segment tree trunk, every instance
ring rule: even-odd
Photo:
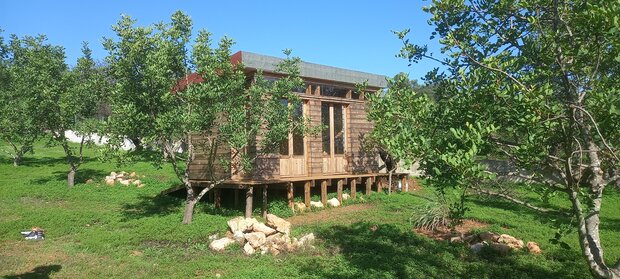
[[[71,188],[75,185],[75,175],[77,170],[73,167],[71,167],[69,172],[67,178],[68,187]]]
[[[130,138],[130,139],[133,144],[135,148],[135,151],[142,151],[143,149],[142,143],[140,139],[138,138]]]
[[[22,156],[24,155],[20,154],[16,154],[14,157],[13,161],[13,165],[16,167],[20,165],[21,164]]]
[[[393,170],[391,170],[389,171],[388,180],[388,194],[391,194],[392,190],[392,176]]]
[[[194,197],[190,197],[188,193],[188,196],[182,222],[184,224],[191,224],[193,218],[193,214],[195,206],[198,200]]]

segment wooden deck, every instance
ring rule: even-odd
[[[295,190],[294,183],[303,184],[304,204],[310,208],[311,188],[320,185],[321,201],[325,206],[327,202],[327,197],[328,187],[336,187],[338,201],[342,203],[343,190],[347,185],[350,189],[352,199],[356,199],[358,185],[364,188],[364,194],[369,195],[372,191],[381,192],[387,186],[389,173],[372,173],[370,174],[349,174],[303,177],[294,177],[269,180],[227,180],[212,190],[212,198],[216,207],[220,207],[221,195],[220,189],[235,189],[235,204],[238,204],[239,194],[239,190],[245,190],[246,203],[245,216],[247,218],[251,217],[255,188],[261,188],[262,208],[262,215],[266,216],[268,199],[267,192],[269,187],[281,188],[285,188],[287,192],[288,206],[294,210],[294,204]],[[409,191],[407,180],[409,173],[392,173],[393,181],[401,181],[401,191]],[[198,188],[207,186],[212,181],[200,180],[193,180],[194,186]],[[175,189],[169,189],[167,192],[175,191]]]

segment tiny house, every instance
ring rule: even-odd
[[[373,126],[366,118],[366,105],[365,94],[385,88],[387,84],[384,76],[305,62],[300,62],[300,72],[306,86],[295,90],[302,100],[302,106],[296,109],[311,120],[311,125],[324,127],[318,134],[307,135],[290,134],[288,140],[281,144],[277,154],[260,155],[254,162],[254,167],[251,173],[238,174],[230,168],[227,181],[210,192],[217,207],[221,199],[222,189],[234,189],[235,204],[238,203],[239,191],[246,191],[246,216],[252,213],[252,200],[256,189],[262,190],[263,214],[266,210],[267,196],[268,189],[281,188],[286,190],[289,206],[293,207],[293,200],[297,189],[303,188],[304,203],[309,207],[311,192],[320,192],[322,204],[326,204],[327,192],[335,189],[341,202],[343,189],[347,186],[351,193],[350,197],[354,199],[359,189],[368,195],[374,186],[380,192],[384,183],[385,171],[381,171],[382,163],[376,151],[364,148],[363,142],[366,134],[372,130]],[[274,80],[281,77],[274,69],[281,59],[275,57],[240,51],[231,56],[232,63],[242,63],[248,80],[252,80],[259,69],[265,78]],[[198,186],[206,182],[207,173],[212,166],[200,159],[199,153],[190,167],[190,180]],[[367,92],[356,92],[355,85],[363,82],[367,84]],[[231,156],[230,151],[225,148],[218,148],[216,156]],[[399,179],[405,179],[404,174],[398,174]]]

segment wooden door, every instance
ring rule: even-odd
[[[283,177],[306,176],[308,174],[307,167],[307,140],[302,132],[294,132],[289,134],[289,138],[280,145],[280,176]],[[301,117],[306,114],[307,106],[304,101],[304,103],[294,110],[293,117]]]
[[[347,108],[345,104],[322,102],[321,105],[321,123],[324,128],[322,131],[322,143],[323,165],[323,174],[335,174],[346,173],[347,167],[347,163],[345,151],[349,143],[347,141],[346,112]]]

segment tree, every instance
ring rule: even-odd
[[[410,162],[419,159],[426,174],[441,192],[454,188],[461,190],[460,200],[452,204],[452,211],[461,215],[467,210],[463,202],[468,193],[493,195],[548,214],[552,210],[527,202],[503,187],[478,159],[486,157],[503,158],[518,167],[520,176],[537,192],[552,191],[563,193],[572,206],[564,211],[573,216],[582,253],[593,275],[604,278],[620,278],[620,261],[612,266],[605,261],[599,233],[600,213],[606,186],[620,178],[617,173],[619,137],[620,109],[620,35],[620,5],[613,1],[484,1],[438,0],[425,10],[432,14],[431,22],[435,27],[432,37],[439,36],[446,59],[437,59],[428,53],[426,46],[414,45],[407,38],[407,30],[396,33],[404,44],[400,55],[414,63],[427,58],[442,63],[447,71],[440,74],[437,70],[429,74],[426,79],[436,88],[434,102],[408,88],[402,76],[396,77],[386,97],[373,99],[370,117],[377,122],[377,131],[391,136],[384,140],[390,152]]]
[[[13,158],[14,165],[18,166],[27,152],[32,152],[32,144],[43,135],[45,121],[50,110],[50,104],[48,97],[53,96],[60,88],[60,81],[66,68],[63,49],[46,43],[46,37],[42,35],[36,37],[26,36],[22,38],[12,35],[8,45],[4,45],[2,38],[0,36],[0,94],[2,100],[0,104],[0,138],[11,145],[11,150],[7,151]]]
[[[216,156],[207,156],[211,165],[231,166],[238,171],[250,170],[253,159],[261,153],[271,150],[288,135],[289,129],[295,128],[288,120],[293,112],[281,104],[281,98],[293,103],[301,102],[291,89],[302,84],[297,66],[298,59],[287,59],[278,67],[287,76],[271,84],[259,77],[248,85],[241,65],[233,65],[230,61],[232,40],[224,37],[216,47],[212,47],[211,34],[203,30],[198,33],[190,54],[186,48],[191,36],[191,18],[180,12],[175,12],[169,24],[160,23],[150,27],[133,27],[135,21],[125,15],[114,28],[119,40],[107,39],[104,44],[110,54],[107,59],[113,78],[118,82],[112,96],[112,113],[108,124],[114,128],[109,130],[115,141],[111,141],[113,149],[118,149],[118,143],[127,136],[139,137],[145,145],[157,150],[156,162],[169,162],[187,191],[186,208],[183,217],[183,224],[191,223],[195,205],[209,191],[231,176],[219,176],[214,172],[209,173],[209,182],[200,192],[196,192],[189,177],[190,166],[198,153],[212,154],[219,147],[230,148],[233,158],[220,158]],[[182,143],[188,147],[182,153],[177,150]],[[264,139],[259,144],[261,148],[253,148],[258,138]],[[198,137],[205,140],[192,140]]]
[[[52,110],[48,117],[46,129],[53,140],[63,148],[69,169],[67,176],[68,187],[74,187],[76,173],[84,161],[83,154],[84,147],[93,143],[92,135],[101,131],[102,122],[96,118],[100,103],[108,85],[101,67],[96,67],[95,62],[92,58],[92,52],[85,41],[82,48],[83,56],[77,60],[76,66],[69,71],[64,72],[63,80],[63,87],[54,98],[58,101],[51,106]],[[81,139],[77,147],[72,146],[64,133],[69,130],[75,132]]]

